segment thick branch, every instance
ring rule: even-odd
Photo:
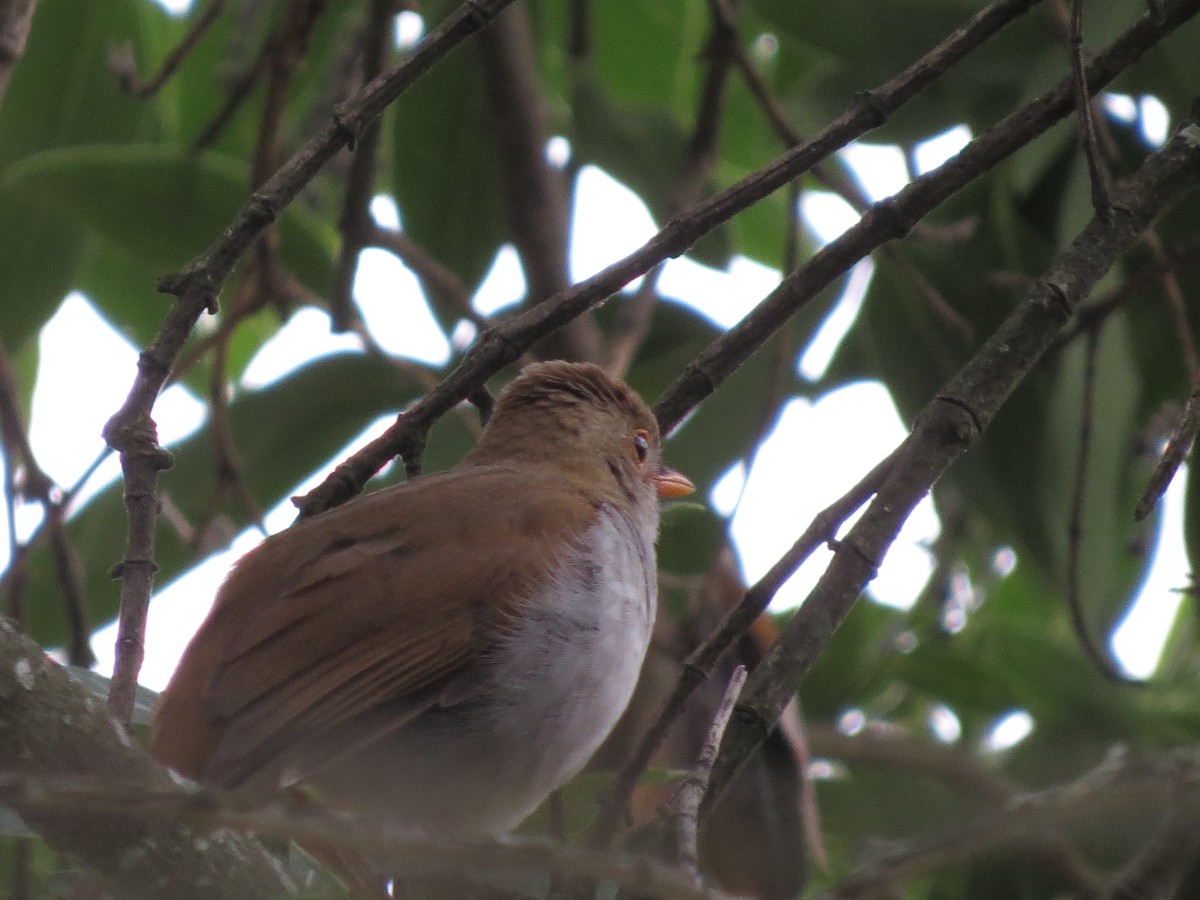
[[[290,896],[296,892],[276,863],[255,841],[226,832],[204,835],[186,827],[160,821],[140,824],[116,818],[108,811],[73,806],[65,815],[27,809],[16,803],[18,813],[52,848],[75,857],[104,877],[116,896],[154,900],[171,896],[185,896],[192,900],[255,900]],[[179,786],[105,711],[92,695],[46,658],[41,649],[6,620],[0,618],[0,770],[33,777],[88,776],[135,785],[148,791],[181,793]]]

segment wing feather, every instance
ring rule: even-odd
[[[266,541],[235,569],[162,700],[155,727],[155,755],[186,774],[229,787],[252,779],[274,787],[282,776],[298,779],[328,763],[331,752],[347,752],[410,720],[436,702],[458,702],[472,695],[476,674],[470,666],[495,632],[548,577],[559,556],[549,548],[570,546],[595,519],[594,502],[529,470],[480,466],[380,491],[305,522]],[[495,497],[520,498],[500,504]]]

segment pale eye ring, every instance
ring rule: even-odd
[[[644,464],[648,456],[649,450],[649,435],[645,430],[640,429],[633,435],[633,443],[636,460],[639,465]]]

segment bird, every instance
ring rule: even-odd
[[[656,542],[660,499],[681,497],[695,490],[688,478],[662,463],[659,428],[649,407],[630,387],[591,364],[556,361],[529,364],[505,387],[474,449],[451,469],[366,494],[269,537],[235,565],[159,700],[152,726],[151,752],[160,762],[195,782],[263,797],[298,787],[330,808],[381,823],[413,837],[461,840],[505,836],[581,769],[611,730],[630,700],[650,640],[657,604]]]

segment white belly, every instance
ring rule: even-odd
[[[403,830],[445,838],[467,838],[505,833],[521,822],[552,792],[580,771],[627,707],[645,657],[655,613],[656,581],[653,546],[613,512],[603,509],[582,544],[589,549],[565,559],[548,587],[530,602],[521,621],[496,650],[490,686],[466,701],[426,712],[340,766],[342,775],[317,779],[331,801],[352,793],[357,809],[376,801],[374,812]],[[372,794],[369,787],[383,782],[388,788]]]

